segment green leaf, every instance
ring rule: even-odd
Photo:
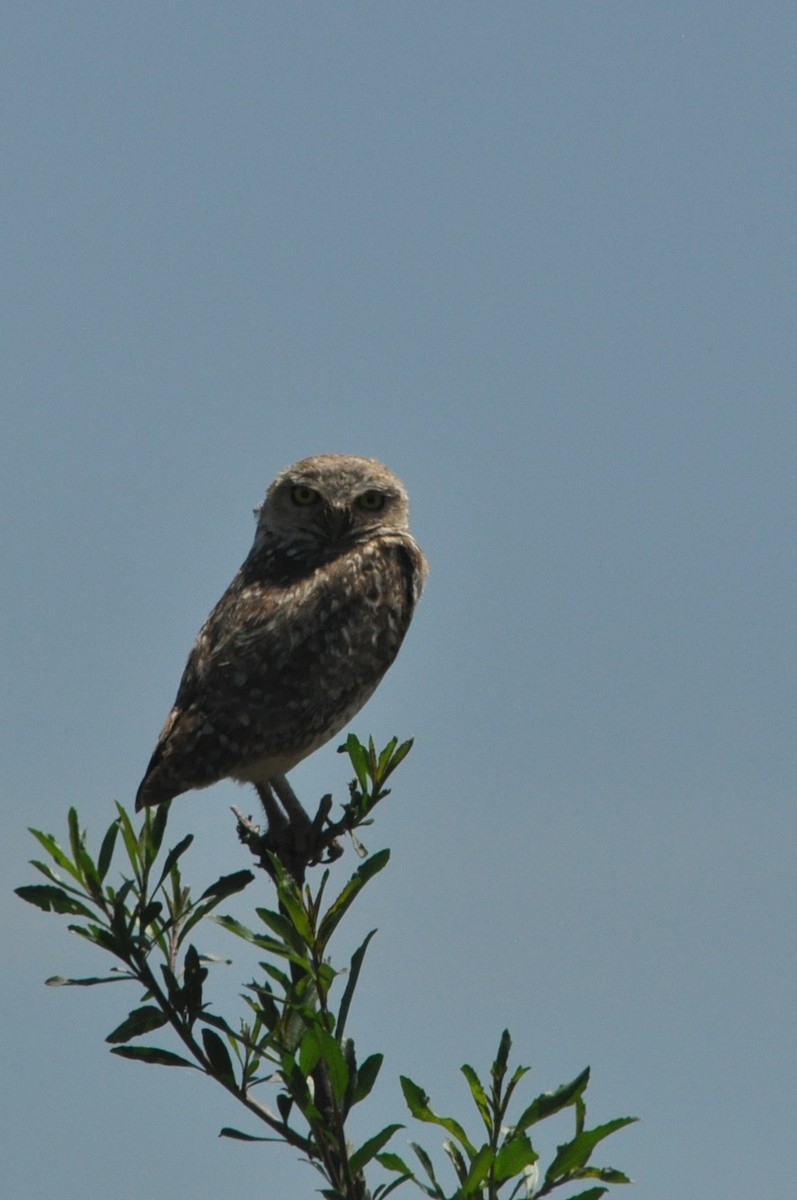
[[[258,940],[258,935],[234,918],[228,915],[224,915],[212,918],[216,923],[242,939],[256,944]]]
[[[369,942],[376,933],[375,929],[370,931],[364,940],[352,956],[347,981],[339,1009],[336,1027],[338,1036],[342,1038],[344,1032],[350,1006],[358,980],[363,961]]]
[[[148,807],[145,811],[144,822],[141,832],[140,841],[145,853],[147,868],[152,866],[160,850],[167,823],[170,807],[170,801],[166,801],[154,808]]]
[[[441,1126],[459,1141],[471,1159],[475,1157],[476,1151],[463,1129],[453,1118],[443,1117],[433,1112],[428,1103],[429,1098],[418,1085],[405,1076],[400,1076],[400,1083],[405,1100],[412,1114],[416,1119]]]
[[[383,1060],[382,1053],[375,1053],[366,1058],[357,1070],[357,1079],[352,1102],[352,1106],[364,1100],[370,1093],[377,1079]]]
[[[488,1101],[485,1091],[474,1069],[469,1064],[462,1064],[461,1071],[467,1080],[473,1098],[488,1132],[491,1133],[493,1124]]]
[[[61,914],[80,915],[91,920],[96,919],[96,914],[88,907],[68,894],[64,889],[55,885],[27,885],[15,889],[15,894],[27,902],[46,912],[53,912]]]
[[[71,931],[123,960],[128,961],[125,942],[109,930],[95,924],[91,924],[86,927],[70,924],[67,928]]]
[[[242,1035],[235,1032],[224,1018],[215,1014],[209,1012],[201,1013],[200,1020],[204,1023],[208,1024],[221,1031],[230,1037],[242,1040],[245,1040]]]
[[[496,1182],[500,1184],[520,1173],[527,1167],[537,1162],[539,1157],[527,1136],[522,1134],[509,1138],[500,1148],[496,1157],[494,1172]]]
[[[218,901],[241,891],[253,881],[255,877],[251,870],[245,869],[221,877],[204,891],[200,897],[200,902],[211,898]]]
[[[80,871],[72,862],[52,835],[30,828],[29,831],[59,866],[66,870],[77,882],[82,882]]]
[[[443,1149],[449,1158],[453,1166],[458,1181],[460,1185],[464,1185],[469,1173],[469,1168],[462,1153],[457,1144],[448,1138],[443,1144]]]
[[[167,1017],[160,1009],[154,1006],[144,1006],[131,1011],[127,1018],[104,1039],[109,1043],[124,1043],[133,1038],[160,1028],[167,1023]]]
[[[490,1145],[484,1144],[472,1159],[468,1175],[463,1185],[463,1190],[466,1194],[475,1190],[486,1178],[493,1160],[493,1151]]]
[[[270,1137],[260,1137],[248,1134],[230,1127],[223,1127],[219,1133],[219,1137],[224,1137],[236,1140],[251,1142],[272,1142],[279,1141],[282,1139]]]
[[[128,814],[122,805],[117,802],[117,811],[119,816],[120,828],[128,858],[133,869],[137,880],[141,881],[141,854],[138,837],[134,829]]]
[[[509,1081],[505,1086],[503,1092],[503,1098],[502,1111],[505,1115],[512,1096],[517,1085],[524,1076],[530,1071],[530,1067],[518,1066],[513,1073]]]
[[[261,920],[279,937],[287,948],[294,953],[304,957],[306,944],[306,940],[296,928],[293,922],[284,915],[265,908],[257,908],[256,911]],[[303,923],[306,934],[310,935],[309,926],[305,919]]]
[[[228,1050],[220,1036],[212,1028],[202,1028],[202,1039],[206,1055],[216,1077],[231,1084],[235,1082],[233,1067]]]
[[[406,1174],[398,1177],[388,1184],[379,1186],[374,1192],[374,1200],[384,1200],[388,1195],[399,1187],[405,1182],[413,1178],[411,1174]],[[378,1157],[376,1161],[380,1161]]]
[[[194,1018],[202,1011],[202,986],[208,974],[207,969],[200,964],[200,959],[197,951],[193,944],[187,948],[184,960],[182,996],[184,1003],[185,1011]]]
[[[363,793],[368,792],[368,778],[367,755],[365,749],[354,734],[349,734],[345,744],[345,751],[349,757],[356,775],[358,782]]]
[[[111,1053],[130,1059],[159,1065],[196,1068],[194,1063],[169,1051],[154,1047],[115,1046],[111,1049]]]
[[[70,847],[75,864],[78,865],[83,847],[83,837],[79,828],[79,820],[76,808],[72,805],[68,811],[68,827]]]
[[[152,890],[153,893],[157,891],[163,883],[179,859],[190,846],[194,839],[194,834],[188,834],[183,838],[167,854],[158,882]]]
[[[598,1187],[588,1189],[568,1198],[568,1200],[598,1200],[608,1192],[607,1188]]]
[[[622,1172],[613,1168],[584,1167],[571,1173],[569,1179],[599,1179],[603,1182],[620,1184],[633,1182]]]
[[[496,1059],[492,1065],[491,1070],[491,1074],[495,1082],[499,1084],[502,1081],[506,1071],[511,1045],[511,1038],[509,1032],[505,1029],[502,1034],[499,1043]]]
[[[289,877],[285,876],[279,881],[277,889],[280,904],[293,931],[293,945],[304,954],[304,947],[313,946],[314,937],[308,913],[304,905],[302,895],[297,888],[294,880]]]
[[[397,748],[393,754],[388,767],[383,777],[385,779],[396,770],[399,765],[410,752],[414,743],[414,739],[410,738],[405,741]]]
[[[52,868],[47,864],[38,860],[29,860],[31,865],[53,883],[64,888],[69,891],[76,891],[69,885],[65,884],[61,876]],[[83,894],[82,890],[77,894]]]
[[[105,879],[112,860],[116,842],[119,832],[119,821],[115,820],[109,827],[102,842],[97,865],[98,874],[101,881]]]
[[[308,1028],[302,1039],[299,1060],[303,1074],[308,1075],[315,1067],[319,1061],[323,1061],[326,1066],[334,1098],[339,1104],[345,1095],[349,1079],[349,1073],[341,1047],[337,1040],[317,1024]]]
[[[365,884],[386,866],[390,856],[390,851],[385,849],[372,855],[357,868],[335,900],[330,905],[319,926],[318,939],[321,946],[326,946],[334,930]]]
[[[376,1155],[377,1162],[387,1170],[397,1172],[408,1177],[412,1177],[412,1172],[399,1155],[393,1152],[381,1152]]]
[[[581,1095],[588,1084],[591,1068],[587,1067],[576,1079],[553,1090],[539,1095],[523,1112],[515,1124],[515,1128],[519,1131],[525,1130],[533,1124],[542,1120],[574,1103]]]
[[[385,771],[390,761],[394,751],[398,743],[398,738],[394,736],[387,744],[381,752],[378,757],[376,774],[380,782],[385,776]]]
[[[126,972],[120,972],[119,974],[106,977],[88,977],[76,979],[59,976],[54,976],[50,977],[44,981],[46,986],[93,986],[106,983],[128,981],[135,978],[132,973]]]
[[[433,1186],[433,1190],[425,1189],[429,1195],[439,1198],[439,1200],[445,1200],[444,1193],[436,1179],[432,1162],[429,1156],[422,1146],[414,1142],[410,1142],[409,1145],[418,1158],[429,1179]]]
[[[363,1169],[368,1162],[372,1160],[393,1135],[398,1130],[405,1127],[399,1124],[391,1124],[382,1129],[379,1133],[369,1139],[355,1152],[351,1155],[350,1165],[353,1172],[357,1172]]]
[[[576,1171],[587,1163],[595,1146],[612,1133],[636,1121],[634,1117],[619,1118],[579,1134],[571,1141],[558,1147],[556,1155],[546,1174],[546,1184]]]

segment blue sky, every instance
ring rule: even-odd
[[[218,1127],[242,1122],[231,1101],[191,1074],[137,1066],[109,1056],[102,1039],[139,997],[117,989],[45,990],[47,975],[93,973],[105,965],[57,920],[18,903],[10,888],[31,880],[29,824],[62,834],[71,803],[96,838],[134,794],[197,628],[250,547],[253,509],[280,467],[326,450],[379,456],[403,477],[412,495],[414,530],[433,564],[428,589],[398,663],[353,728],[360,734],[416,736],[418,742],[368,843],[394,852],[339,952],[377,925],[350,1028],[363,1050],[387,1053],[368,1128],[405,1117],[396,1077],[415,1077],[444,1111],[468,1113],[461,1062],[485,1068],[506,1025],[538,1092],[593,1066],[590,1113],[596,1122],[629,1112],[645,1119],[608,1142],[606,1159],[632,1173],[640,1200],[791,1195],[795,1105],[795,627],[795,166],[795,9],[788,3],[677,3],[42,3],[8,4],[2,18],[5,140],[3,511],[3,876],[3,1182],[9,1200],[53,1194],[136,1200],[142,1195],[311,1195],[318,1180],[287,1151],[218,1141]],[[172,834],[196,833],[191,874],[199,886],[242,864],[227,806],[243,794],[226,784],[175,803]],[[300,795],[345,794],[345,765],[329,745],[293,773]],[[219,997],[232,997],[248,966],[217,973]],[[238,954],[219,929],[214,951]]]

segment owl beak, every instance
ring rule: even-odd
[[[348,509],[341,507],[328,505],[325,513],[326,523],[331,539],[335,541],[342,540],[350,531],[352,527],[352,516]]]

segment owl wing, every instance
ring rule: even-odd
[[[206,787],[230,775],[245,779],[251,763],[272,763],[281,774],[339,731],[367,700],[394,659],[408,627],[425,575],[425,559],[407,537],[398,542],[390,539],[320,565],[313,570],[280,582],[254,577],[247,563],[208,617],[189,656],[174,705],[166,721],[136,798],[136,809],[161,802],[190,789]]]

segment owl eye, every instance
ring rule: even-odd
[[[360,508],[366,511],[373,512],[380,511],[384,506],[386,498],[382,492],[372,489],[363,493],[357,497],[357,503]]]
[[[295,485],[292,489],[291,496],[294,503],[299,506],[306,507],[312,506],[319,502],[320,496],[319,492],[305,485]]]

